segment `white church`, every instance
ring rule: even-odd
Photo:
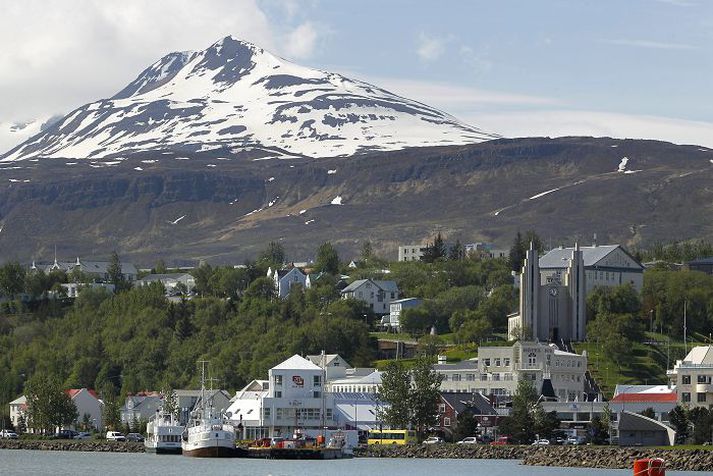
[[[528,251],[519,277],[520,299],[519,313],[508,319],[508,334],[510,339],[521,338],[558,343],[562,340],[571,341],[583,341],[586,337],[586,295],[597,286],[618,286],[624,284],[630,284],[640,293],[643,283],[643,266],[619,245],[596,245],[581,247],[577,243],[573,248],[558,247],[540,257],[532,245]]]

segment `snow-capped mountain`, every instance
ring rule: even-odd
[[[496,137],[429,106],[399,96],[367,83],[336,74],[300,66],[279,58],[256,46],[229,36],[201,51],[168,54],[152,65],[115,96],[85,105],[73,111],[50,127],[1,156],[0,161],[11,161],[38,157],[55,158],[104,158],[149,151],[196,152],[216,149],[225,153],[262,148],[267,157],[287,157],[297,155],[313,157],[347,156],[366,151],[403,149],[409,147],[476,143]]]
[[[45,130],[55,121],[62,117],[53,116],[51,117],[41,117],[26,121],[16,122],[0,122],[0,153],[8,151],[33,136]]]

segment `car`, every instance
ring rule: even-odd
[[[455,443],[458,444],[478,444],[478,440],[477,437],[471,436],[469,437],[467,437]]]
[[[495,439],[495,440],[490,443],[490,445],[494,446],[507,445],[512,444],[510,437],[506,436],[502,436]]]
[[[53,438],[58,439],[73,439],[79,433],[75,431],[67,429],[63,429],[58,431],[54,434]]]
[[[144,440],[144,436],[138,433],[128,433],[126,436],[126,441],[141,442],[145,441]]]
[[[539,438],[541,439],[537,439],[531,444],[534,446],[545,446],[550,445],[550,441],[549,440],[544,438]]]
[[[564,444],[567,445],[580,445],[584,444],[587,440],[583,437],[579,436],[570,436],[565,440]]]
[[[424,440],[423,443],[428,445],[433,444],[439,444],[444,443],[444,440],[440,437],[435,436],[431,436]]]
[[[79,432],[78,434],[73,437],[73,439],[78,440],[82,440],[91,439],[92,436],[91,433],[87,432]]]
[[[107,440],[114,441],[126,441],[126,437],[120,432],[114,431],[107,431],[106,438]]]
[[[13,431],[6,429],[4,429],[0,431],[0,439],[17,439],[18,437],[17,433]]]

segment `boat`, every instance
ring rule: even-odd
[[[178,422],[173,414],[166,413],[161,409],[147,422],[147,436],[144,441],[144,445],[147,452],[159,454],[182,454],[182,437],[185,427]]]
[[[235,429],[229,421],[231,414],[224,414],[219,410],[213,409],[213,400],[206,395],[205,380],[205,371],[207,362],[202,361],[201,382],[201,393],[195,408],[190,415],[190,419],[182,435],[182,452],[184,456],[195,457],[235,457],[238,453],[235,446]],[[211,387],[211,395],[213,394]]]
[[[351,450],[346,447],[346,435],[340,431],[333,433],[327,445],[324,436],[313,438],[307,437],[297,429],[291,439],[275,438],[263,438],[254,442],[239,456],[251,458],[295,460],[317,460],[350,458],[354,455]]]

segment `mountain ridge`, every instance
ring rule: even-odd
[[[412,147],[467,144],[493,139],[498,135],[484,132],[432,107],[397,95],[373,85],[337,74],[301,66],[279,58],[257,46],[228,36],[201,51],[169,53],[148,67],[124,88],[113,96],[77,108],[47,130],[0,156],[0,160],[5,162],[35,158],[107,158],[149,151],[177,151],[193,153],[209,150],[221,150],[228,155],[252,148],[264,148],[264,158],[318,157],[349,156],[366,152],[395,150]]]

